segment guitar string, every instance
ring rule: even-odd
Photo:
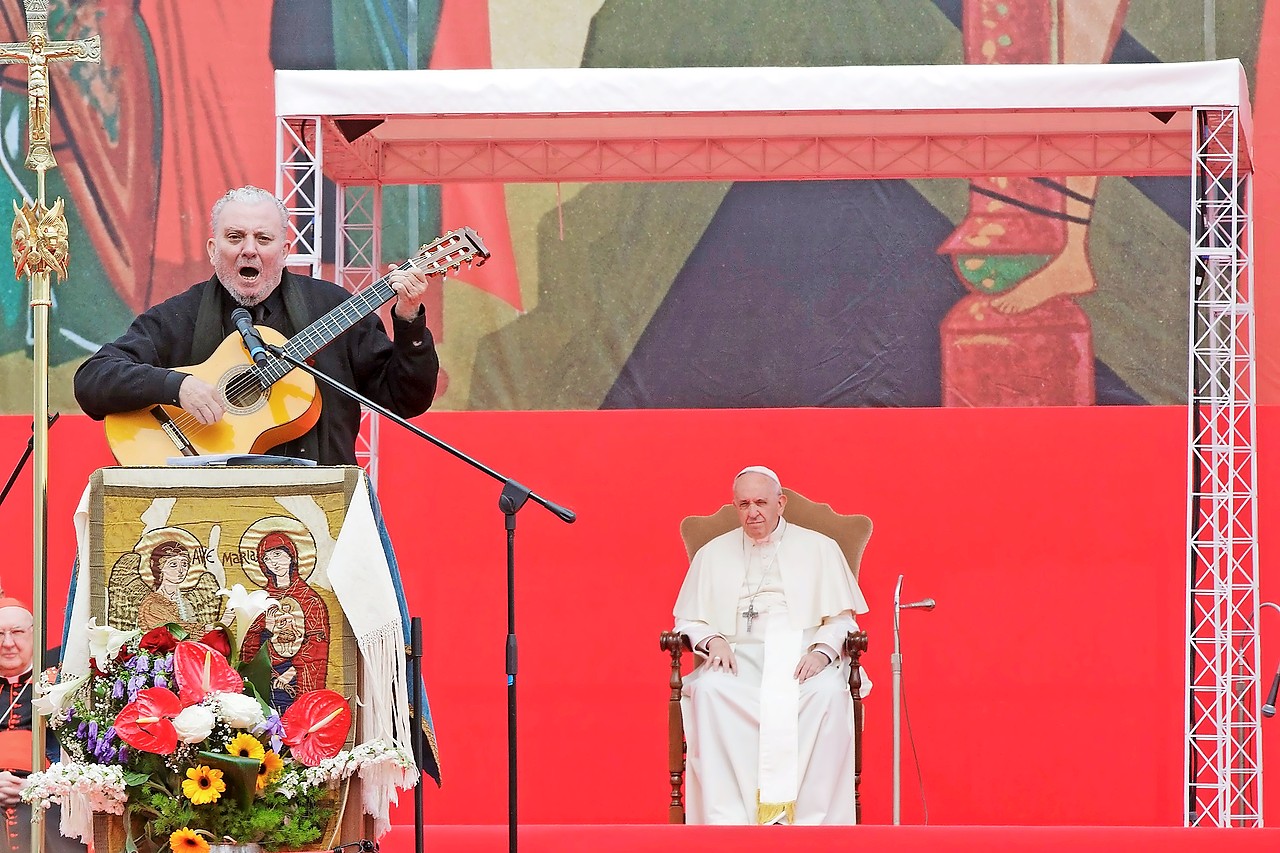
[[[326,339],[320,332],[333,332],[338,333],[350,327],[336,321],[349,319],[355,322],[367,315],[369,311],[359,312],[350,318],[344,317],[350,307],[367,297],[390,278],[390,273],[356,294],[314,325],[286,343],[285,349],[305,338],[308,345],[320,340],[319,345],[312,349],[313,353],[335,338],[335,334]],[[421,269],[420,263],[430,264],[429,275],[444,274],[474,260],[474,248],[467,246],[453,246],[463,241],[454,233],[450,233],[449,251],[441,251],[447,246],[442,242],[433,247],[435,257],[425,256],[425,252],[402,263],[397,269],[403,271],[410,267]],[[261,369],[254,365],[230,381],[223,396],[225,401],[250,391],[265,391],[259,377]],[[202,423],[191,413],[179,408],[177,414],[171,415],[171,423],[189,439],[198,436],[214,425]],[[269,386],[297,368],[290,365],[283,375],[266,384]],[[368,307],[372,310],[390,301],[390,297]],[[462,251],[463,257],[449,259],[449,255]],[[288,363],[274,356],[274,362]],[[449,261],[444,264],[439,263],[445,259]]]

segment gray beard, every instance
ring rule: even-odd
[[[218,276],[219,284],[223,287],[225,292],[232,298],[234,302],[243,307],[252,307],[264,301],[280,286],[280,280],[277,280],[276,284],[261,297],[257,299],[246,297],[238,293],[232,288],[223,282],[220,276]]]

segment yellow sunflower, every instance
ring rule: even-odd
[[[264,757],[264,746],[259,740],[247,733],[240,733],[227,745],[226,750],[230,755],[262,761]]]
[[[268,750],[264,755],[258,771],[256,789],[259,792],[263,791],[275,778],[283,768],[283,761],[274,751]]]
[[[172,853],[208,853],[210,846],[208,842],[197,834],[197,832],[184,826],[171,834],[169,841]]]
[[[194,805],[202,805],[217,801],[226,789],[226,784],[223,780],[223,771],[200,765],[186,770],[187,779],[182,782],[182,792]]]

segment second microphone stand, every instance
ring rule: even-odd
[[[899,613],[904,609],[920,609],[931,611],[937,605],[933,598],[928,598],[908,604],[901,604],[900,599],[904,576],[899,574],[894,594],[893,632],[894,648],[891,658],[893,697],[893,826],[901,825],[901,732],[902,710],[902,657],[900,643]]]
[[[517,664],[517,642],[515,626],[515,548],[516,514],[528,500],[533,500],[566,523],[572,523],[577,519],[574,512],[542,497],[516,481],[503,475],[367,398],[363,395],[290,354],[286,349],[269,343],[266,348],[272,355],[302,370],[437,447],[504,484],[497,504],[504,515],[507,557],[507,632],[505,650],[508,702],[508,741],[509,851],[517,851],[517,696],[516,692]]]

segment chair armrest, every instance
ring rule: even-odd
[[[683,651],[691,651],[692,647],[688,639],[685,635],[671,631],[664,631],[660,636],[660,648],[664,651],[671,653],[678,659]]]
[[[861,673],[860,666],[861,656],[868,649],[868,634],[862,630],[854,632],[850,632],[846,635],[843,645],[843,652],[849,658],[850,664],[849,682],[851,694],[856,702],[861,700]]]

